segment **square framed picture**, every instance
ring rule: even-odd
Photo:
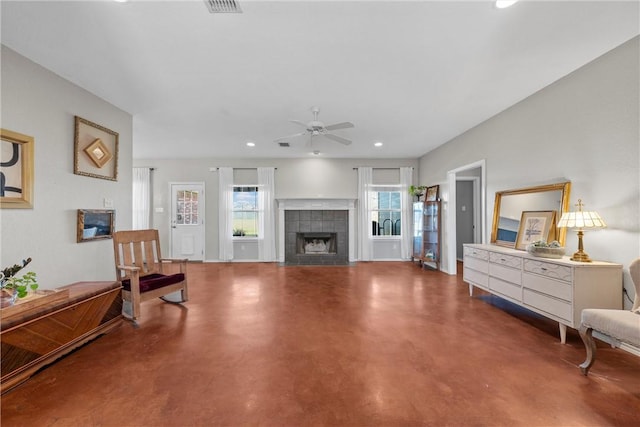
[[[81,175],[97,178],[117,181],[118,165],[118,146],[119,134],[104,127],[77,116],[75,116],[74,159],[74,174]]]
[[[34,168],[34,138],[30,136],[25,135],[5,129],[1,129],[0,162],[0,208],[9,208],[28,209],[33,208]]]
[[[523,211],[521,217],[515,248],[521,250],[525,250],[528,244],[541,240],[547,241],[555,239],[556,221],[556,211]]]

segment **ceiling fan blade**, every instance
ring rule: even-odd
[[[290,120],[290,122],[303,126],[306,130],[307,127],[307,124],[302,122],[298,120]]]
[[[341,122],[343,123],[339,123],[331,125],[325,127],[326,130],[332,130],[349,128],[353,128],[354,126],[354,124],[350,122]]]
[[[307,134],[307,132],[303,132],[301,133],[295,134],[279,138],[274,140],[274,142],[282,142],[292,138],[295,138]]]
[[[337,135],[332,134],[328,133],[324,133],[323,135],[328,138],[337,142],[341,143],[345,145],[349,145],[353,142],[349,140],[344,138]]]

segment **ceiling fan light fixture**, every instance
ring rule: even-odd
[[[204,0],[205,3],[210,13],[243,13],[237,1],[233,0]]]

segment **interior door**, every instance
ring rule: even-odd
[[[204,261],[205,224],[204,220],[205,216],[205,204],[204,183],[170,183],[171,191],[171,258],[186,258],[192,261]]]

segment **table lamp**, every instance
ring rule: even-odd
[[[578,251],[574,253],[570,259],[574,261],[583,262],[592,262],[588,255],[583,249],[583,228],[603,228],[607,226],[597,212],[591,211],[583,211],[583,204],[581,199],[578,199],[578,210],[573,212],[567,212],[563,213],[557,227],[575,228],[578,229]]]

